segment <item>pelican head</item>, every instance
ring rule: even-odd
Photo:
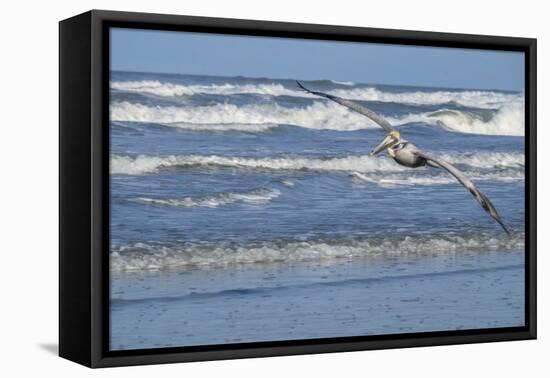
[[[401,137],[399,132],[394,130],[389,133],[379,145],[371,151],[369,155],[373,156],[385,149],[390,148],[401,142]]]

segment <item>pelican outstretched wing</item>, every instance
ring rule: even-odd
[[[510,233],[504,224],[497,211],[487,196],[480,191],[473,183],[470,179],[465,176],[461,171],[443,159],[437,158],[419,151],[418,150],[417,155],[425,159],[429,163],[435,164],[445,169],[452,175],[474,196],[481,206],[503,229],[509,236]]]
[[[321,92],[313,91],[306,88],[298,81],[297,82],[298,86],[305,91],[312,94],[329,99],[354,111],[367,117],[385,129],[388,133],[394,131],[394,130],[388,121],[373,111],[355,102],[341,98],[337,96],[332,95]]]

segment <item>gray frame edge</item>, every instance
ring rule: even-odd
[[[531,339],[537,339],[537,226],[537,122],[537,39],[530,39],[526,41],[527,45],[525,54],[526,56],[526,65],[525,63],[526,75],[525,84],[528,89],[527,94],[529,101],[528,107],[526,107],[526,135],[528,146],[528,150],[526,152],[529,186],[525,188],[526,192],[526,196],[529,200],[526,210],[528,214],[526,226],[526,236],[528,232],[529,237],[527,243],[529,255],[528,267],[530,274],[526,283],[528,287],[529,302],[530,306],[529,313],[529,328]]]
[[[93,275],[90,264],[91,252],[91,211],[90,200],[91,192],[90,159],[92,146],[89,134],[91,122],[91,52],[91,11],[59,22],[59,258],[59,356],[87,366],[91,366],[91,348],[92,342],[91,325],[92,295],[90,286]]]

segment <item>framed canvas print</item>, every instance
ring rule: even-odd
[[[536,338],[536,195],[535,191],[536,41],[531,39],[100,11],[92,11],[60,22],[60,356],[91,367],[144,364],[526,339]]]

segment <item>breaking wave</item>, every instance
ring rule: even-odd
[[[140,155],[135,157],[119,155],[112,155],[110,161],[112,174],[135,175],[154,173],[164,169],[194,167],[209,168],[223,167],[239,169],[272,170],[283,170],[298,171],[302,170],[319,171],[334,171],[364,173],[383,173],[387,180],[390,173],[406,172],[411,178],[411,169],[399,165],[389,158],[380,157],[378,158],[365,155],[327,158],[310,158],[289,156],[270,158],[227,157],[214,155],[206,156],[196,155],[159,157]],[[437,154],[442,158],[473,174],[471,178],[494,180],[518,180],[524,178],[524,155],[520,153],[488,152],[478,152],[474,153]],[[445,178],[443,183],[455,181]],[[442,172],[446,177],[447,173],[442,170],[436,170]]]
[[[273,124],[282,125],[292,125],[314,129],[354,130],[377,127],[374,123],[362,116],[351,112],[340,105],[317,102],[310,106],[303,108],[290,108],[281,106],[277,104],[254,104],[239,106],[232,104],[220,104],[198,107],[154,107],[126,102],[122,102],[111,105],[111,121],[126,121],[160,123],[168,126],[180,123],[203,125],[229,125],[229,130],[234,124],[244,125],[248,124],[259,125]]]
[[[423,91],[401,92],[387,92],[371,87],[367,88],[339,89],[330,91],[331,94],[341,97],[356,100],[386,102],[417,105],[438,105],[452,103],[468,107],[493,109],[497,109],[505,104],[517,102],[523,102],[523,94],[519,93],[506,93],[491,91],[474,91],[470,90],[458,91],[435,91],[431,92]]]
[[[190,96],[196,94],[212,94],[223,95],[246,94],[259,94],[277,96],[284,95],[296,97],[312,97],[305,92],[300,96],[300,91],[289,89],[280,84],[228,84],[192,85],[186,85],[162,82],[155,80],[146,80],[142,81],[120,81],[111,82],[111,89],[130,92],[138,92],[168,97],[181,96]]]
[[[261,205],[269,203],[280,195],[280,191],[276,189],[259,189],[254,191],[242,192],[231,192],[199,197],[187,197],[171,199],[151,198],[137,198],[135,201],[147,204],[153,205],[177,207],[187,207],[185,208],[195,207],[214,208],[237,203],[252,205]]]
[[[444,104],[452,102],[461,105],[471,107],[496,109],[506,103],[523,101],[523,93],[508,93],[492,91],[468,90],[447,91],[443,90],[430,92],[424,91],[398,92],[391,92],[372,87],[354,87],[356,88],[327,90],[327,93],[349,99],[369,101],[387,102],[420,105],[433,105]],[[275,83],[267,84],[229,84],[189,85],[162,82],[155,80],[144,80],[142,81],[115,81],[110,84],[112,89],[123,91],[145,93],[168,97],[179,96],[190,96],[196,94],[213,94],[222,95],[245,94],[257,94],[275,96],[287,96],[309,98],[318,98],[297,88],[288,88],[284,85]],[[330,81],[335,84],[353,87],[353,82]]]
[[[286,263],[316,261],[328,261],[342,259],[375,258],[381,256],[401,256],[425,254],[449,254],[470,251],[502,251],[524,248],[524,236],[519,234],[508,237],[502,233],[498,234],[481,233],[472,235],[434,235],[391,237],[375,237],[362,240],[340,241],[309,241],[291,242],[279,241],[244,244],[195,244],[187,243],[168,245],[159,244],[137,243],[130,245],[112,246],[110,256],[110,266],[113,271],[133,271],[174,269],[198,266],[221,266],[258,263]]]
[[[197,107],[176,107],[172,106],[154,107],[128,102],[118,102],[111,105],[111,121],[122,121],[156,123],[171,127],[193,130],[264,132],[280,125],[291,125],[312,129],[328,129],[342,131],[350,131],[363,129],[378,128],[378,126],[367,118],[334,103],[318,102],[304,108],[290,108],[275,104],[254,104],[239,106],[227,103]],[[487,120],[471,112],[445,109],[417,114],[411,114],[401,117],[385,117],[389,122],[396,126],[422,122],[441,127],[454,132],[474,134],[520,136],[524,135],[524,105],[517,103],[503,106]]]
[[[448,130],[461,133],[491,135],[516,136],[524,136],[525,122],[524,108],[523,104],[510,104],[502,107],[488,120],[484,120],[472,113],[464,112],[453,110],[443,110],[434,112],[427,115],[428,122],[435,123]]]
[[[169,168],[181,168],[199,166],[203,168],[208,167],[225,167],[243,169],[274,170],[289,170],[293,171],[300,170],[327,171],[360,171],[364,172],[383,171],[402,171],[408,168],[399,166],[389,159],[379,159],[370,157],[366,155],[337,158],[309,158],[297,157],[261,158],[228,157],[215,155],[207,156],[196,155],[159,157],[142,155],[135,157],[115,155],[111,157],[111,174],[126,174],[133,175],[150,173]]]
[[[466,153],[454,153],[452,154],[448,153],[438,154],[436,155],[456,165],[462,165],[473,168],[490,169],[496,170],[500,169],[511,168],[523,169],[525,164],[525,156],[521,153],[497,152],[477,152],[473,153],[470,152]]]
[[[374,184],[383,187],[412,186],[427,186],[434,185],[457,184],[457,180],[445,171],[432,175],[424,175],[416,173],[398,174],[375,174],[356,172],[351,172],[350,174],[355,183]],[[469,178],[475,182],[480,181],[518,182],[524,180],[524,173],[520,171],[505,171],[503,172],[467,172]]]
[[[355,84],[354,82],[350,81],[345,81],[329,80],[334,84],[346,86],[354,86]]]
[[[201,131],[218,132],[235,131],[253,133],[264,132],[272,129],[278,127],[278,125],[270,123],[261,124],[239,123],[219,123],[207,124],[205,123],[201,124],[182,122],[175,122],[171,123],[162,124],[165,126],[190,131]]]

